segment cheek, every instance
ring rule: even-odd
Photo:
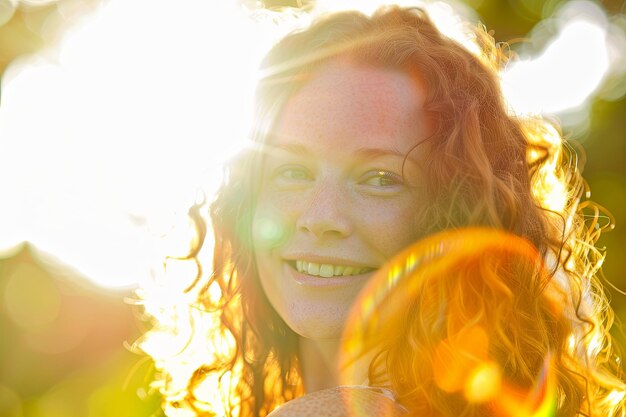
[[[268,261],[268,256],[262,252],[257,254],[256,259],[257,267],[257,271],[260,283],[263,290],[270,303],[275,310],[280,311],[280,306],[276,304],[281,300],[276,296],[279,294],[279,290],[277,286],[277,280],[275,280],[279,273],[278,269]]]
[[[281,286],[279,277],[282,273],[282,263],[277,250],[289,240],[293,228],[290,224],[288,212],[282,204],[274,198],[269,199],[262,196],[258,199],[252,222],[252,234],[253,250],[256,261],[258,273],[261,285],[272,307],[282,315],[285,309],[284,302],[284,290]]]
[[[418,219],[419,207],[414,198],[407,198],[400,201],[395,200],[384,204],[377,204],[370,205],[362,211],[362,232],[370,242],[374,242],[379,251],[387,258],[391,257],[404,248],[418,239],[422,236],[417,220]]]

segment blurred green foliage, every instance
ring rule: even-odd
[[[0,259],[0,417],[49,417],[160,416],[160,396],[149,387],[153,377],[152,363],[146,358],[133,353],[126,347],[137,339],[142,332],[136,309],[124,301],[132,293],[107,290],[93,286],[84,278],[42,260],[36,250],[25,244],[21,250],[8,259]]]

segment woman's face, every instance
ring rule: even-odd
[[[260,190],[253,222],[253,234],[255,253],[261,284],[271,304],[292,330],[302,336],[315,339],[339,338],[350,308],[358,293],[387,259],[419,237],[416,219],[420,210],[428,204],[421,186],[420,147],[409,153],[412,148],[429,134],[428,123],[423,111],[424,90],[416,79],[397,71],[358,65],[343,61],[333,61],[315,72],[305,86],[289,99],[275,125],[264,156]]]

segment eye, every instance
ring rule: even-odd
[[[273,177],[276,182],[280,184],[295,184],[303,182],[307,182],[313,179],[313,177],[309,170],[304,167],[300,166],[292,165],[287,165],[289,166],[284,166],[277,169]]]
[[[376,171],[371,171],[366,174],[361,182],[362,184],[377,187],[388,187],[399,186],[404,184],[403,178],[396,174],[388,171],[378,170],[374,170]]]

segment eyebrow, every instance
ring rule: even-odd
[[[266,148],[265,153],[272,153],[275,151],[282,151],[301,156],[306,156],[310,154],[309,150],[304,146],[300,144],[294,143],[289,143],[285,144],[266,144]]]
[[[399,157],[404,159],[406,157],[406,153],[395,149],[379,148],[364,148],[366,147],[357,149],[354,153],[357,159],[365,159],[389,156]],[[307,156],[311,154],[310,150],[304,145],[297,143],[288,143],[286,144],[276,144],[268,145],[267,153],[272,153],[273,150],[283,151],[300,156]]]

